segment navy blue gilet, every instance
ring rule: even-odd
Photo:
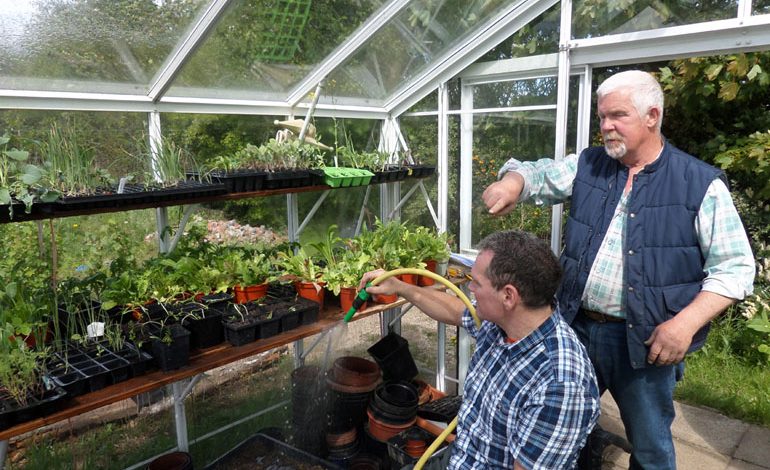
[[[624,285],[626,292],[627,339],[632,368],[638,368],[646,366],[647,347],[643,344],[657,325],[671,318],[688,305],[701,290],[704,260],[694,228],[694,223],[707,189],[716,177],[725,178],[721,171],[665,143],[660,157],[635,175],[628,205],[627,223],[623,249],[625,266]],[[602,146],[585,149],[580,155],[565,232],[565,247],[561,257],[564,277],[557,296],[562,314],[570,324],[578,312],[588,275],[622,194],[628,177],[628,168],[608,156]],[[700,348],[706,340],[708,325],[695,334],[689,352]]]

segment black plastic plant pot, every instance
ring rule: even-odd
[[[211,173],[212,178],[223,184],[228,193],[237,193],[258,191],[263,188],[266,177],[266,172],[262,171],[243,169],[245,170],[223,171],[215,171]]]
[[[237,315],[230,315],[223,318],[224,338],[233,346],[239,346],[253,342],[256,340],[256,334],[257,326],[251,317],[242,318]]]
[[[410,442],[418,441],[422,441],[429,445],[435,440],[435,436],[430,434],[421,428],[414,426],[394,436],[387,441],[388,453],[391,460],[396,467],[394,468],[400,468],[417,462],[418,458],[410,456],[406,450]],[[448,448],[445,441],[441,445],[426,462],[427,465],[434,464],[441,460]]]
[[[126,342],[121,350],[114,353],[129,362],[130,377],[137,377],[145,374],[150,365],[153,361],[153,357],[146,352],[141,350],[131,343]]]
[[[283,189],[310,186],[313,184],[313,177],[309,171],[305,170],[288,170],[284,171],[280,171],[268,172],[264,184],[264,189]]]
[[[129,379],[131,375],[130,368],[130,363],[126,360],[120,357],[110,354],[110,355],[94,359],[107,370],[107,376],[108,374],[110,384],[115,384]]]
[[[383,379],[386,381],[408,381],[414,378],[418,374],[418,370],[409,349],[407,340],[397,334],[390,332],[367,350],[380,367],[383,372]]]
[[[268,297],[282,300],[292,302],[299,298],[296,291],[295,287],[289,284],[275,283],[270,283],[268,286],[268,290],[267,295]]]
[[[215,306],[223,309],[223,305],[227,303],[232,301],[233,297],[231,294],[224,292],[220,292],[218,293],[205,295],[200,298],[200,302],[210,307]]]
[[[266,318],[262,319],[256,318],[256,339],[266,339],[275,336],[280,333],[281,323],[280,318]]]
[[[152,354],[158,366],[161,370],[166,371],[178,369],[188,364],[189,360],[190,344],[190,332],[177,323],[163,327],[169,331],[159,331],[156,337],[152,339],[151,344]],[[167,339],[170,338],[170,343]]]
[[[54,387],[44,391],[39,397],[31,393],[27,398],[27,402],[21,406],[17,401],[5,394],[0,394],[0,431],[21,423],[52,414],[63,406],[67,394],[65,390],[59,387]]]
[[[315,323],[318,319],[319,313],[319,304],[300,297],[295,300],[294,306],[299,315],[299,321],[301,325],[307,325]]]
[[[208,308],[205,312],[203,318],[190,319],[184,320],[184,325],[190,332],[190,344],[192,349],[205,349],[219,344],[224,341],[224,330],[222,322],[223,311],[213,308]]]
[[[81,395],[87,392],[88,384],[88,377],[73,367],[62,366],[48,370],[48,374],[53,383],[67,392],[70,397],[73,397]]]

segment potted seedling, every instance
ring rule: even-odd
[[[48,353],[45,348],[31,348],[23,341],[17,341],[14,337],[17,331],[16,327],[5,321],[0,326],[0,355],[3,359],[0,363],[0,430],[5,429],[18,423],[23,420],[28,420],[54,411],[55,404],[60,403],[66,394],[62,389],[52,386],[47,386],[44,380],[45,362]]]
[[[326,264],[324,276],[326,283],[326,288],[334,294],[340,296],[340,302],[343,311],[348,311],[357,293],[356,288],[363,274],[371,268],[369,255],[353,242],[346,241],[342,250],[343,240],[335,235],[337,225],[332,225],[328,228],[325,240],[311,245],[322,257]]]
[[[295,253],[290,248],[277,254],[279,266],[284,270],[284,275],[294,281],[297,292],[299,296],[318,303],[323,309],[325,279],[324,281],[324,269],[305,251],[304,247],[299,247]]]
[[[82,145],[76,132],[71,128],[60,129],[55,123],[50,129],[46,140],[40,144],[41,158],[47,170],[47,184],[67,198],[111,192],[112,178],[106,170],[97,167],[93,149]]]
[[[260,299],[266,295],[268,284],[272,278],[272,264],[270,258],[263,253],[249,254],[243,250],[233,248],[224,252],[221,256],[221,270],[228,278],[233,290],[234,302],[241,304]]]
[[[7,148],[11,138],[4,134],[0,139],[0,204],[8,206],[9,220],[14,217],[14,203],[17,201],[23,205],[26,213],[30,213],[33,205],[36,201],[47,202],[53,202],[60,197],[60,193],[50,188],[44,187],[40,184],[46,173],[45,169],[34,165],[29,162],[29,152],[15,148]]]

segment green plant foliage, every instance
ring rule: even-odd
[[[91,194],[95,189],[109,187],[112,182],[112,178],[106,170],[98,168],[93,149],[82,145],[79,140],[80,134],[70,127],[62,128],[54,122],[48,133],[47,139],[40,144],[40,152],[43,163],[47,171],[46,183],[51,188],[67,196],[73,196]]]
[[[44,370],[43,363],[46,353],[44,349],[36,349],[28,347],[24,340],[14,337],[16,328],[6,323],[0,325],[0,357],[4,358],[0,362],[0,387],[6,392],[21,406],[25,406],[31,395],[40,395],[43,391],[42,374]]]
[[[33,203],[37,201],[52,202],[61,197],[59,193],[43,185],[47,172],[44,168],[29,163],[29,152],[14,147],[6,148],[12,139],[5,134],[0,139],[0,204],[7,205],[10,217],[13,218],[13,201],[18,201],[24,204],[26,213],[30,213]]]

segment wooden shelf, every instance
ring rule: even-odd
[[[0,441],[64,420],[161,387],[183,379],[189,378],[215,368],[258,354],[331,329],[340,323],[345,314],[341,310],[326,310],[319,315],[319,320],[313,324],[299,327],[270,338],[235,347],[225,343],[204,350],[192,352],[188,365],[177,370],[166,372],[159,370],[86,394],[69,399],[64,409],[47,416],[16,425],[0,432]],[[374,305],[356,314],[351,321],[356,321],[402,305],[407,302],[403,299],[390,304]]]
[[[102,207],[90,209],[63,211],[52,214],[41,213],[33,211],[30,215],[22,211],[15,214],[13,220],[0,219],[0,223],[12,223],[87,215],[91,215],[104,213],[123,212],[153,208],[226,201],[251,198],[258,198],[277,195],[338,189],[350,189],[348,188],[335,188],[325,185],[299,187],[227,194],[212,196],[183,198],[165,201],[140,203],[129,203],[116,207]]]

